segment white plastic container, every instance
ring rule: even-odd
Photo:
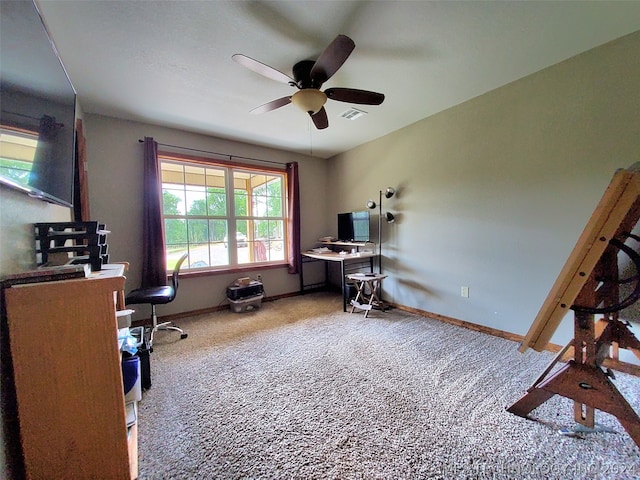
[[[135,311],[131,309],[124,309],[126,310],[116,311],[117,323],[119,329],[126,328],[131,326],[131,314]]]
[[[231,310],[236,313],[240,313],[260,308],[263,295],[262,294],[235,300],[228,298]]]

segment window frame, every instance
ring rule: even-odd
[[[178,216],[164,214],[164,199],[161,197],[163,230],[166,219],[177,218],[190,219],[227,220],[227,236],[229,257],[229,264],[221,265],[211,265],[200,268],[189,268],[190,258],[180,272],[180,276],[199,276],[287,267],[289,263],[286,254],[289,248],[289,242],[287,225],[290,220],[288,216],[289,212],[288,205],[289,201],[287,188],[288,176],[286,168],[279,168],[248,163],[236,162],[230,160],[179,154],[174,152],[158,151],[158,160],[160,191],[162,196],[164,189],[162,179],[162,165],[164,161],[185,166],[191,166],[207,168],[217,168],[225,170],[225,182],[226,216],[212,215],[193,216],[186,213]],[[249,215],[244,216],[235,214],[235,202],[236,190],[233,186],[233,178],[234,172],[240,172],[252,175],[275,175],[281,177],[282,216],[276,217]],[[282,221],[282,250],[284,258],[275,260],[259,261],[252,261],[245,263],[239,263],[237,254],[236,235],[229,235],[228,232],[237,231],[237,221],[248,221],[247,234],[251,229],[254,221],[273,220]],[[187,233],[185,251],[191,252],[191,243]],[[164,245],[165,258],[168,255],[165,232]],[[258,241],[248,237],[248,241]],[[253,198],[249,192],[249,198]],[[211,240],[208,244],[210,249]],[[168,272],[172,271],[169,266]]]

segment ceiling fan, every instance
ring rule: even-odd
[[[322,53],[316,61],[310,60],[304,60],[295,64],[292,70],[293,78],[263,63],[241,54],[232,55],[232,59],[250,70],[279,82],[285,83],[299,89],[294,94],[277,99],[252,109],[251,113],[258,114],[268,112],[292,103],[310,115],[315,126],[319,129],[324,129],[328,127],[328,119],[324,105],[328,99],[355,104],[372,105],[380,105],[384,100],[384,94],[363,90],[347,88],[331,88],[321,91],[321,86],[338,71],[355,48],[355,44],[352,39],[344,35],[338,35]]]

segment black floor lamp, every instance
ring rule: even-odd
[[[395,189],[391,187],[387,187],[386,191],[379,190],[379,200],[378,204],[372,200],[368,200],[366,204],[368,208],[373,209],[377,207],[379,208],[378,223],[378,273],[382,273],[382,224],[383,216],[387,223],[393,223],[395,220],[395,216],[389,212],[382,213],[382,203],[383,193],[385,198],[391,198],[395,193]]]

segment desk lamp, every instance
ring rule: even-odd
[[[379,190],[379,200],[378,204],[372,200],[367,200],[366,206],[370,209],[379,208],[378,223],[378,265],[379,273],[382,273],[382,255],[381,250],[382,239],[381,230],[383,217],[389,223],[395,222],[395,216],[389,212],[382,213],[382,204],[383,192],[386,199],[391,198],[396,193],[395,189],[391,187],[387,187],[385,191]]]

